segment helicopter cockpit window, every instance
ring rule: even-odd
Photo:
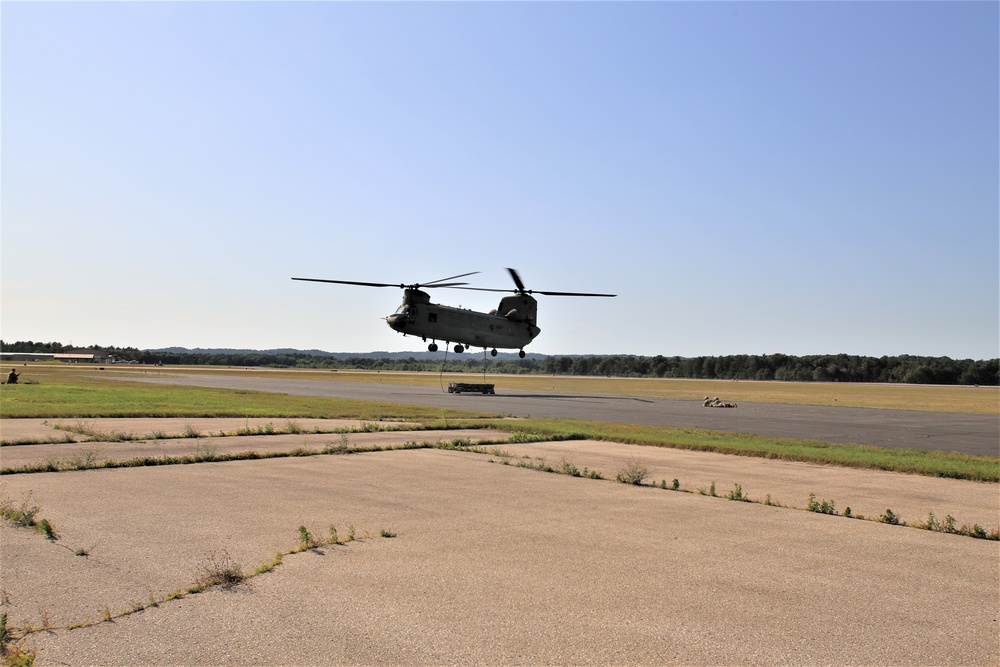
[[[409,315],[411,312],[411,307],[408,305],[401,305],[397,310],[395,314],[400,315]]]

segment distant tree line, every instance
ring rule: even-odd
[[[1000,385],[1000,359],[977,360],[905,355],[873,357],[842,354],[798,356],[773,354],[681,357],[619,355],[549,356],[538,358],[486,358],[488,372],[500,374],[534,374],[654,378],[726,379],[755,380],[986,385]],[[355,356],[290,353],[227,352],[211,353],[154,351],[93,345],[86,349],[105,351],[117,361],[172,365],[197,365],[348,370],[481,372],[484,361],[481,354],[449,355],[446,366],[441,358]],[[16,342],[9,344],[0,340],[0,349],[5,352],[67,352],[78,349],[55,343]]]

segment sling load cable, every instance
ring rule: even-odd
[[[439,386],[442,392],[447,393],[447,390],[444,385],[443,380],[443,376],[446,367],[448,354],[448,348],[451,343],[447,343],[444,348],[444,358],[441,369],[439,375]]]

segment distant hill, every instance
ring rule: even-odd
[[[440,360],[443,356],[443,351],[433,352],[426,351],[398,352],[379,351],[367,352],[330,352],[316,349],[302,350],[289,348],[271,349],[262,349],[199,348],[169,347],[165,348],[143,350],[152,353],[220,355],[301,355],[333,358],[338,360],[351,359],[380,359],[403,360],[412,358],[418,360]],[[517,353],[498,352],[498,356],[489,358],[497,360],[514,360],[519,358]],[[544,360],[548,355],[527,352],[525,359]],[[483,351],[474,349],[464,352],[461,356],[481,356]],[[459,356],[450,351],[449,356]],[[560,355],[564,356],[579,356],[577,355]]]

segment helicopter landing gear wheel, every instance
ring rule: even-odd
[[[454,350],[455,353],[460,353],[464,352],[464,347],[461,345],[455,345]]]
[[[518,354],[519,354],[519,357],[523,359],[524,358],[526,354],[524,351],[525,350],[520,350]]]
[[[496,357],[498,353],[496,349],[495,348],[490,351],[491,356]]]
[[[436,343],[433,343],[429,344],[428,349],[430,352],[434,352],[438,351],[438,346]]]

